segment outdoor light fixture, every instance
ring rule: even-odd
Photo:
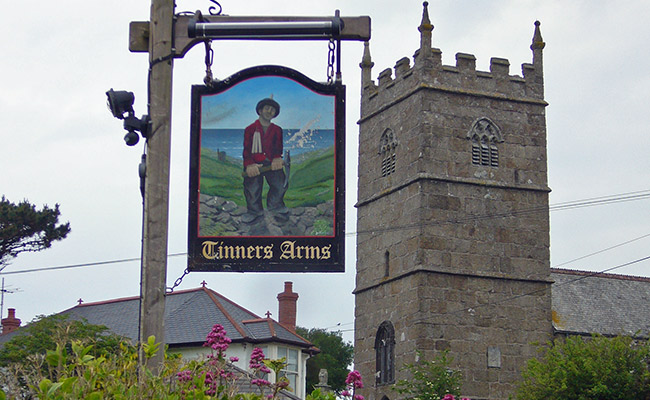
[[[112,88],[106,92],[107,98],[107,105],[113,116],[118,119],[124,120],[124,128],[128,133],[123,137],[128,146],[133,146],[139,142],[139,136],[136,132],[140,132],[144,139],[148,137],[150,125],[150,119],[148,115],[144,115],[138,119],[135,115],[133,108],[135,97],[132,92],[124,91],[114,91]]]

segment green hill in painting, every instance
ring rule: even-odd
[[[334,147],[301,154],[292,158],[290,178],[288,191],[285,195],[285,202],[288,207],[306,207],[315,206],[326,201],[334,199]],[[246,205],[243,193],[243,181],[242,172],[243,168],[241,160],[226,156],[219,159],[217,152],[202,147],[201,152],[200,193],[218,197],[232,201],[241,207]],[[268,188],[265,183],[264,197]]]

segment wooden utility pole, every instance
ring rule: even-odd
[[[197,23],[196,16],[174,15],[174,0],[152,0],[151,6],[150,21],[135,21],[130,23],[129,49],[133,52],[148,52],[150,64],[148,83],[148,113],[152,126],[147,141],[146,164],[146,177],[144,185],[143,237],[142,250],[139,337],[140,343],[146,343],[149,336],[154,336],[164,346],[164,321],[167,259],[171,128],[173,58],[182,58],[191,47],[208,39],[207,37],[188,37],[188,28],[191,23]],[[370,39],[370,17],[342,17],[338,40],[366,41]],[[201,21],[242,22],[259,24],[283,22],[289,24],[298,22],[331,21],[331,18],[315,17],[248,17],[204,16]],[[159,354],[147,363],[153,371],[163,363],[163,346],[161,346]],[[311,37],[301,37],[298,31],[298,35],[288,36],[286,40],[327,40],[331,36]],[[265,37],[265,33],[245,33],[234,39],[256,38]],[[140,361],[144,362],[141,351]]]
[[[170,163],[171,114],[172,104],[172,80],[173,60],[172,47],[174,8],[174,0],[152,0],[150,15],[149,57],[150,65],[148,85],[148,112],[151,119],[152,128],[147,141],[146,174],[144,197],[144,212],[141,275],[140,318],[139,339],[140,343],[146,343],[149,336],[154,335],[157,342],[164,343],[164,318],[167,260]],[[157,356],[148,362],[150,368],[155,369],[162,364],[164,347],[162,345]]]

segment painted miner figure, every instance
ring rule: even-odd
[[[271,98],[265,98],[258,102],[256,109],[259,118],[245,129],[244,134],[243,152],[244,180],[244,193],[247,205],[247,211],[241,219],[246,223],[253,223],[264,217],[264,211],[262,203],[262,192],[265,179],[269,187],[266,200],[267,209],[278,222],[283,223],[287,221],[289,211],[284,203],[284,198],[288,185],[288,177],[283,170],[284,162],[282,157],[283,151],[283,129],[270,121],[280,113],[280,105]]]

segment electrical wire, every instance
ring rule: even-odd
[[[469,215],[463,218],[459,218],[385,228],[379,228],[370,230],[351,232],[346,232],[344,236],[354,236],[360,234],[373,234],[390,231],[419,228],[425,226],[433,226],[437,225],[465,223],[479,220],[511,217],[540,212],[551,211],[555,211],[612,204],[622,202],[642,200],[650,198],[650,189],[646,190],[624,193],[565,202],[555,204],[548,207],[533,207],[501,213],[493,213]],[[123,259],[88,263],[38,268],[24,270],[4,272],[0,272],[0,276],[54,270],[59,270],[83,267],[106,265],[137,261],[141,258],[131,258],[127,259]],[[564,265],[623,245],[650,236],[650,234],[645,235],[600,251],[571,260],[557,266]],[[186,256],[187,252],[170,254],[167,257]]]
[[[55,270],[59,270],[75,268],[94,266],[115,264],[129,262],[140,261],[140,258],[130,258],[126,259],[123,259],[79,264],[59,266],[39,268],[29,269],[16,271],[4,272],[0,272],[0,276],[5,275],[10,275],[26,273],[46,271]],[[185,253],[179,253],[169,254],[168,257],[174,257],[178,256],[187,255],[186,251]]]
[[[475,305],[475,306],[437,314],[442,316],[468,312],[472,310],[498,305],[524,297],[536,294],[548,290],[550,286],[506,298],[498,301]],[[623,267],[639,263],[650,259],[650,256],[646,256],[639,259],[615,266],[601,271],[589,273],[580,276],[575,279],[553,285],[562,286],[569,284],[588,278],[604,274]]]
[[[436,314],[436,317],[471,312],[473,312],[478,309],[502,304],[524,297],[537,294],[545,291],[549,289],[549,287],[546,287],[534,290],[521,294],[508,297],[498,301],[475,305],[471,307],[465,307],[461,309]],[[650,259],[650,255],[639,259],[615,266],[601,271],[588,273],[567,281],[559,283],[552,284],[556,287],[567,285],[584,279],[604,274],[620,268],[636,264]],[[414,323],[426,323],[426,320],[418,320]],[[342,332],[352,331],[355,329],[339,330]],[[350,322],[341,325],[347,325],[352,324],[355,322]],[[618,247],[619,246],[614,246],[611,248]]]
[[[611,250],[622,246],[639,240],[650,236],[650,234],[647,234],[609,247],[574,259],[563,262],[552,267],[553,268],[558,268],[567,264],[577,261]]]
[[[372,234],[409,229],[418,229],[423,227],[453,224],[466,223],[483,220],[520,216],[549,211],[557,211],[613,204],[617,203],[650,199],[650,190],[643,190],[641,191],[631,192],[585,199],[560,203],[548,206],[539,206],[514,210],[498,213],[472,214],[441,220],[425,222],[418,222],[406,225],[397,225],[389,227],[380,227],[352,232],[346,233],[346,236],[351,236],[363,234]]]

